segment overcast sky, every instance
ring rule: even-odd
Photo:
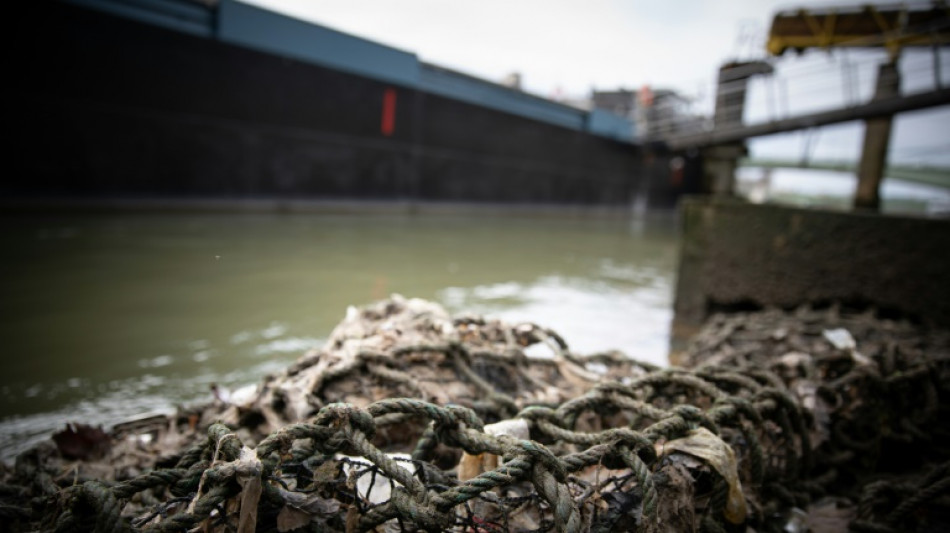
[[[639,88],[645,86],[676,89],[691,97],[704,92],[707,99],[718,67],[727,60],[764,57],[764,40],[773,16],[778,10],[831,5],[857,5],[861,2],[813,0],[605,0],[242,0],[417,54],[419,59],[497,82],[512,72],[520,72],[524,89],[543,96],[582,98],[593,89]],[[921,139],[939,153],[942,145],[950,154],[950,144],[943,140],[944,125],[950,122],[950,110],[943,108],[900,119],[896,147],[904,154],[921,147]],[[817,52],[804,58],[785,57],[779,62],[796,75],[826,68],[833,74],[823,77],[825,86],[812,82],[812,93],[790,99],[792,109],[821,97],[842,98],[839,66],[828,54]],[[816,157],[851,158],[859,151],[861,124],[855,123],[825,130],[816,148]],[[804,136],[795,134],[754,143],[761,151],[795,142]],[[873,57],[849,51],[850,57],[865,61],[873,73]],[[865,74],[860,82],[865,92],[872,90],[871,75]],[[950,68],[950,50],[943,61]]]
[[[711,79],[720,64],[740,52],[748,54],[751,46],[747,35],[757,35],[759,45],[777,9],[802,6],[778,0],[492,0],[465,1],[434,0],[244,0],[418,54],[420,59],[496,81],[513,72],[520,72],[526,90],[548,96],[558,88],[570,95],[585,95],[593,88],[639,87],[645,84],[692,90],[700,80]],[[807,5],[831,4],[806,0]]]

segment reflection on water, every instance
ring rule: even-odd
[[[579,353],[616,348],[639,358],[665,363],[676,247],[673,220],[634,221],[608,218],[420,215],[124,214],[120,215],[4,216],[0,228],[0,296],[3,302],[0,329],[6,350],[0,381],[0,456],[8,458],[36,438],[72,419],[107,425],[138,414],[172,409],[175,405],[209,399],[211,382],[235,388],[280,369],[326,337],[350,305],[362,305],[394,293],[437,300],[453,312],[472,311],[511,321],[529,320],[557,330]]]

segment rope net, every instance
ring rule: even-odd
[[[505,531],[834,531],[930,531],[949,524],[950,453],[945,444],[949,341],[945,334],[837,309],[757,312],[713,317],[686,354],[686,367],[659,368],[613,352],[579,356],[555,332],[532,324],[511,325],[474,316],[452,317],[434,303],[395,297],[360,310],[351,309],[322,349],[308,353],[281,374],[265,378],[252,397],[231,403],[221,402],[115,426],[110,433],[76,425],[17,458],[15,466],[0,471],[0,520],[14,531],[457,531],[485,533]]]

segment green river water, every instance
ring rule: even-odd
[[[663,364],[666,360],[678,234],[672,217],[645,220],[570,215],[424,214],[242,214],[124,213],[112,214],[7,215],[0,218],[0,282],[2,358],[0,369],[0,458],[7,459],[37,439],[73,420],[108,426],[125,419],[211,398],[211,382],[233,388],[256,382],[261,376],[281,369],[310,348],[319,346],[350,305],[362,305],[394,293],[438,301],[452,312],[471,311],[511,321],[532,321],[557,330],[578,353],[617,348],[632,356]]]

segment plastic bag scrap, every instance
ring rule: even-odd
[[[705,461],[720,474],[727,483],[729,488],[728,500],[724,510],[725,519],[734,524],[742,524],[745,520],[747,509],[746,504],[738,474],[738,466],[735,454],[732,448],[720,438],[705,428],[700,427],[690,431],[686,437],[665,442],[662,446],[661,455],[668,455],[674,452],[684,453],[696,457]]]

